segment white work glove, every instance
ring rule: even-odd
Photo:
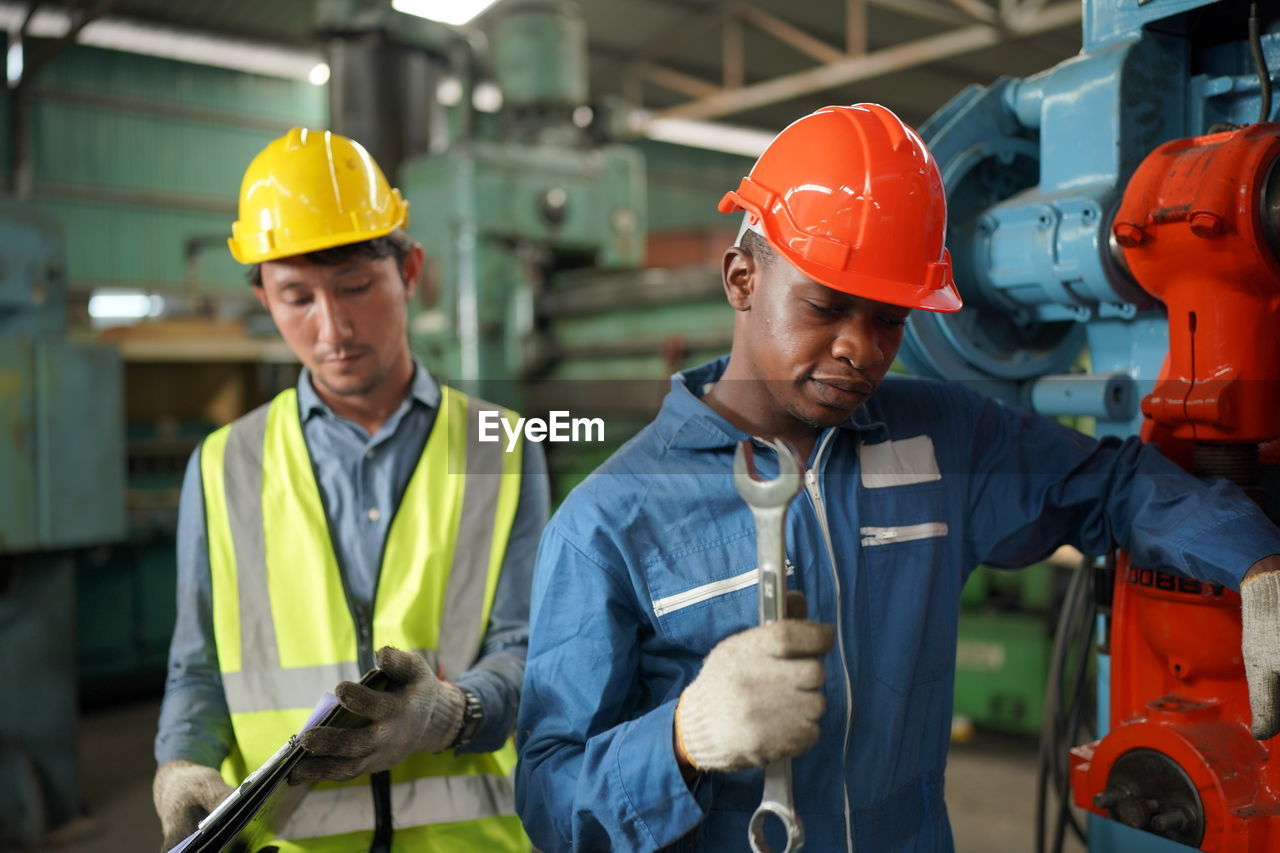
[[[153,801],[162,826],[163,838],[161,853],[170,850],[196,830],[198,823],[202,820],[231,793],[232,788],[224,782],[218,770],[184,760],[172,760],[158,768],[153,781]]]
[[[681,694],[675,717],[677,747],[697,770],[730,771],[763,766],[779,759],[794,757],[812,749],[820,734],[817,722],[826,708],[824,695],[825,669],[820,659],[833,647],[834,629],[829,625],[796,619],[787,619],[740,632],[721,641],[709,653],[698,676]],[[795,595],[788,595],[788,612],[796,612]]]
[[[1249,577],[1241,584],[1242,612],[1242,650],[1249,690],[1250,705],[1252,713],[1252,735],[1259,740],[1269,739],[1280,732],[1280,572],[1270,571]]]
[[[343,781],[365,774],[388,770],[414,752],[439,752],[451,746],[461,729],[465,706],[465,697],[460,689],[437,678],[421,656],[385,646],[376,653],[377,665],[392,682],[384,692],[349,681],[339,684],[334,692],[342,706],[372,722],[360,728],[316,727],[304,732],[300,739],[301,745],[311,754],[302,759],[291,773],[289,781],[295,784],[320,780]]]

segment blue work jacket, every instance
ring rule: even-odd
[[[1234,485],[1197,481],[1137,439],[1097,441],[1047,419],[1008,407],[952,383],[890,376],[847,423],[823,431],[808,462],[805,488],[789,507],[786,542],[790,587],[806,593],[810,618],[837,626],[837,646],[824,658],[826,709],[817,746],[794,761],[794,792],[811,851],[951,851],[954,847],[942,794],[950,729],[960,588],[976,564],[1019,567],[1038,561],[1064,542],[1096,555],[1121,545],[1140,563],[1235,587],[1255,560],[1280,551],[1280,534]],[[747,821],[762,797],[762,771],[702,774],[690,786],[682,779],[673,754],[673,714],[679,696],[717,642],[758,623],[755,534],[751,513],[736,491],[731,474],[735,442],[747,437],[698,399],[725,369],[725,359],[675,376],[658,418],[572,492],[545,530],[535,568],[529,653],[518,725],[517,808],[534,843],[544,851],[747,850]],[[776,475],[776,456],[759,444],[756,454],[762,476]]]

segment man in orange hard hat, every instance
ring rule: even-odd
[[[291,774],[292,782],[318,782],[270,844],[283,851],[528,850],[512,801],[513,727],[524,663],[532,554],[548,510],[545,463],[539,446],[480,444],[470,424],[485,410],[514,415],[438,383],[408,349],[408,308],[423,262],[422,248],[405,233],[409,207],[361,145],[337,134],[295,128],[260,152],[246,170],[229,249],[249,269],[253,291],[304,368],[296,387],[206,438],[193,455],[183,487],[178,532],[178,613],[156,748],[155,802],[168,850],[195,829],[196,822],[297,732],[325,691],[372,724],[361,728],[312,727],[300,739],[308,754]],[[390,679],[385,693],[352,682],[376,664]]]
[[[745,212],[740,237],[723,257],[723,285],[736,319],[730,356],[676,375],[658,417],[569,495],[544,532],[535,573],[529,653],[520,723],[517,806],[534,843],[543,850],[747,850],[749,818],[762,800],[762,766],[792,758],[795,801],[811,851],[951,851],[953,844],[942,793],[949,737],[960,588],[975,565],[1028,566],[1065,542],[1096,555],[1124,546],[1136,562],[1236,587],[1245,573],[1280,567],[1280,534],[1234,486],[1201,483],[1137,441],[1096,440],[948,383],[888,375],[911,310],[955,311],[961,308],[947,253],[944,187],[936,164],[918,135],[884,106],[862,104],[821,109],[782,130],[720,210]],[[763,478],[777,473],[772,440],[788,441],[804,464],[804,493],[793,501],[786,522],[786,569],[794,618],[759,627],[755,524],[731,477],[736,443],[752,439]],[[1273,607],[1255,618],[1264,651],[1280,632]]]

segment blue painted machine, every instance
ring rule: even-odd
[[[1083,50],[1078,56],[1035,76],[963,91],[920,128],[943,169],[951,203],[949,244],[967,308],[958,315],[919,314],[913,318],[901,356],[914,372],[973,383],[1003,399],[1051,415],[1092,416],[1098,436],[1179,432],[1174,457],[1202,475],[1235,478],[1276,515],[1276,476],[1263,439],[1234,430],[1231,396],[1259,390],[1257,383],[1224,393],[1196,369],[1183,376],[1177,354],[1209,340],[1195,308],[1166,303],[1168,270],[1148,261],[1174,245],[1169,227],[1202,239],[1204,263],[1224,266],[1216,239],[1251,234],[1259,270],[1248,284],[1279,293],[1280,161],[1267,139],[1280,136],[1280,125],[1259,124],[1275,117],[1269,90],[1280,66],[1280,9],[1277,4],[1220,0],[1084,0]],[[1274,767],[1241,744],[1238,761],[1216,764],[1194,748],[1175,758],[1160,743],[1135,740],[1145,764],[1117,760],[1093,771],[1102,790],[1078,790],[1075,798],[1092,812],[1088,844],[1095,853],[1181,850],[1262,851],[1280,843],[1272,829]],[[1111,683],[1110,642],[1132,636],[1117,607],[1115,620],[1099,619],[1099,725],[1134,738],[1132,723],[1187,711],[1187,705],[1149,710],[1154,702],[1196,693],[1197,681],[1180,671],[1135,673],[1132,658],[1117,657],[1120,684]],[[1142,187],[1133,177],[1158,148],[1176,140],[1209,175],[1248,138],[1261,159],[1247,176],[1204,187],[1183,175],[1177,205],[1134,198],[1160,177],[1148,166]],[[1216,364],[1221,375],[1246,367],[1274,380],[1278,368],[1266,347],[1280,335],[1280,312],[1263,299],[1255,356]],[[1079,741],[1080,709],[1059,718],[1047,759],[1053,788],[1065,802],[1069,769],[1065,752]],[[1067,614],[1086,626],[1058,632],[1090,640],[1094,604],[1083,581]],[[1132,707],[1135,683],[1158,685],[1155,692]],[[1223,295],[1204,289],[1189,296],[1208,306]],[[1240,722],[1215,710],[1214,724],[1226,731]],[[1073,758],[1080,784],[1089,765],[1083,752]],[[1164,660],[1160,643],[1141,640],[1153,660]],[[1106,617],[1113,581],[1098,584]],[[1074,821],[1063,808],[1057,825],[1059,838]],[[1219,344],[1231,331],[1221,327],[1212,333]],[[1221,642],[1238,650],[1238,634]],[[1121,556],[1120,591],[1128,579]],[[1280,406],[1273,393],[1261,405]],[[1084,684],[1083,662],[1074,681]]]
[[[76,750],[75,636],[76,606],[74,584],[77,556],[94,546],[123,539],[125,533],[122,371],[115,348],[67,339],[62,237],[26,205],[5,201],[0,204],[0,384],[0,673],[6,697],[0,708],[0,847],[36,843],[49,828],[80,812]]]

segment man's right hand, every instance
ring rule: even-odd
[[[162,825],[163,835],[162,853],[171,849],[192,833],[200,822],[231,793],[232,788],[224,782],[218,770],[184,760],[173,760],[159,767],[153,780],[153,801]]]
[[[833,648],[834,627],[821,623],[789,619],[746,630],[722,640],[706,657],[701,672],[682,693],[675,713],[676,756],[699,770],[732,771],[761,766],[804,753],[813,747],[819,737],[818,721],[826,707],[822,691],[826,671],[820,659]]]

